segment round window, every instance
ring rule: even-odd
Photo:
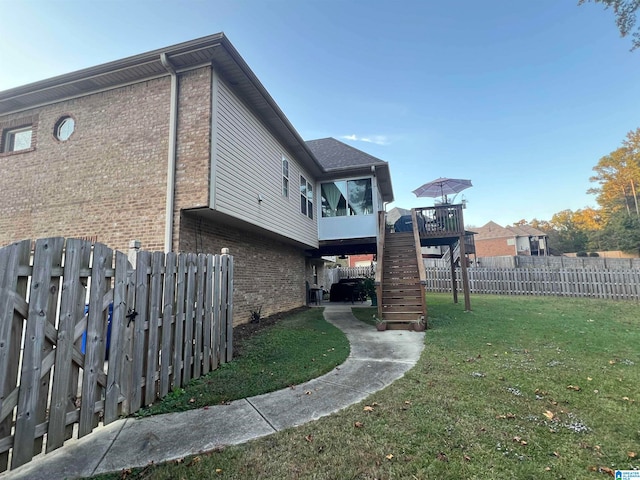
[[[75,122],[73,118],[69,116],[65,116],[60,119],[56,124],[54,134],[56,138],[61,141],[66,141],[71,136],[75,129]]]

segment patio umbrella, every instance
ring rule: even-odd
[[[443,202],[446,202],[447,195],[454,195],[472,186],[472,184],[470,180],[441,177],[437,179],[424,184],[412,192],[418,197],[442,197]]]

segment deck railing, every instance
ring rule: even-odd
[[[418,230],[421,238],[437,237],[458,236],[464,234],[464,225],[462,209],[462,205],[458,204],[456,205],[440,205],[432,207],[427,207],[415,208]]]

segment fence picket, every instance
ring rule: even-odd
[[[220,299],[219,305],[215,308],[213,308],[213,322],[212,329],[213,333],[212,358],[211,368],[215,369],[219,366],[220,360],[221,330],[221,306],[224,302],[224,298],[221,293],[221,282],[222,276],[221,272],[222,268],[222,259],[220,256],[216,256],[214,262],[215,274],[213,278],[213,299]]]
[[[204,310],[203,331],[204,333],[202,374],[205,375],[210,371],[212,363],[212,349],[213,331],[212,327],[213,315],[213,295],[214,285],[212,281],[216,272],[214,269],[214,261],[212,256],[208,255],[206,259],[206,269],[207,273],[204,286],[205,294],[204,302],[205,302]]]
[[[165,255],[161,252],[153,252],[151,260],[150,293],[149,315],[148,319],[147,338],[145,385],[145,404],[148,405],[155,402],[157,390],[156,375],[158,373],[160,326],[160,320],[162,313],[162,295],[164,263]]]
[[[183,353],[183,368],[182,373],[184,382],[187,383],[192,379],[192,373],[194,326],[194,300],[196,288],[197,260],[197,255],[190,252],[187,256],[187,272],[186,295],[187,300],[185,308],[185,323]]]
[[[176,269],[176,254],[172,252],[168,252],[166,258],[164,282],[164,291],[163,310],[161,348],[162,354],[160,358],[161,366],[160,372],[159,391],[160,397],[167,395],[171,386],[170,380],[171,368],[174,358],[166,353],[171,351],[172,340],[174,335],[175,323],[174,301],[175,295]]]
[[[146,368],[145,363],[147,348],[146,328],[145,324],[148,320],[149,284],[149,276],[151,265],[151,256],[150,252],[140,251],[137,256],[136,264],[135,301],[135,310],[137,313],[133,324],[133,346],[132,381],[132,394],[130,407],[133,411],[137,411],[142,405],[146,380],[144,377]]]
[[[206,255],[202,254],[198,254],[197,259],[197,268],[196,283],[197,287],[194,329],[194,336],[195,340],[194,344],[193,361],[193,374],[194,378],[198,378],[201,374],[203,357],[203,326],[204,304],[204,294],[206,266]]]
[[[97,411],[96,404],[102,401],[106,379],[103,372],[106,352],[106,335],[108,319],[108,305],[104,306],[104,298],[110,286],[110,277],[108,280],[106,270],[112,268],[112,251],[103,244],[95,244],[92,263],[92,271],[87,321],[86,342],[82,386],[82,391],[78,432],[80,438],[92,431],[99,423],[99,411]]]
[[[84,289],[79,286],[80,271],[89,267],[90,255],[90,242],[74,239],[68,239],[66,247],[64,274],[64,280],[62,289],[56,351],[56,365],[72,365],[74,341],[74,331],[76,323],[75,313],[78,309],[78,305],[85,303]],[[65,420],[66,413],[75,410],[75,399],[77,392],[77,377],[75,385],[72,379],[73,368],[58,368],[55,372],[52,388],[49,425],[46,452],[59,448],[67,437]]]
[[[187,254],[180,254],[178,257],[178,272],[176,286],[176,316],[174,346],[174,354],[173,371],[172,388],[177,388],[181,386],[183,382],[183,345],[185,322],[185,301],[186,287],[187,265]]]
[[[108,424],[118,419],[120,412],[119,404],[121,404],[123,371],[122,364],[125,359],[126,353],[123,348],[125,344],[124,339],[127,318],[126,301],[128,280],[127,276],[129,263],[127,257],[124,253],[116,251],[114,283],[113,306],[111,321],[111,328],[109,354],[109,365],[107,377],[107,386],[105,394],[105,402],[104,423]]]
[[[1,445],[6,439],[10,440],[12,435],[13,417],[14,410],[17,405],[18,394],[17,381],[18,377],[20,352],[23,324],[23,318],[26,318],[26,310],[22,314],[18,313],[17,303],[25,303],[27,291],[27,277],[19,275],[20,267],[29,263],[31,241],[26,240],[11,245],[0,251],[0,472],[8,469],[9,448]]]
[[[39,421],[43,421],[45,412],[41,411],[40,390],[42,355],[45,345],[46,323],[52,321],[46,317],[50,311],[48,304],[52,300],[49,290],[53,267],[58,266],[61,261],[63,238],[49,238],[36,241],[34,256],[34,266],[29,296],[29,306],[20,377],[20,394],[18,400],[16,420],[16,428],[12,461],[12,468],[16,468],[30,461],[34,454],[39,453],[35,451],[36,443],[36,428]]]

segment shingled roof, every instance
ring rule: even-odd
[[[305,142],[308,148],[329,177],[334,177],[340,174],[362,174],[375,172],[383,201],[388,202],[393,201],[393,192],[388,163],[369,154],[330,137]]]
[[[306,141],[308,147],[325,170],[327,171],[380,164],[386,166],[386,162],[337,140],[331,137],[321,139]]]
[[[492,221],[491,221],[483,226],[475,229],[477,233],[476,240],[480,240],[492,238],[509,238],[518,237],[541,236],[545,236],[547,234],[529,225],[511,226],[503,227]]]

